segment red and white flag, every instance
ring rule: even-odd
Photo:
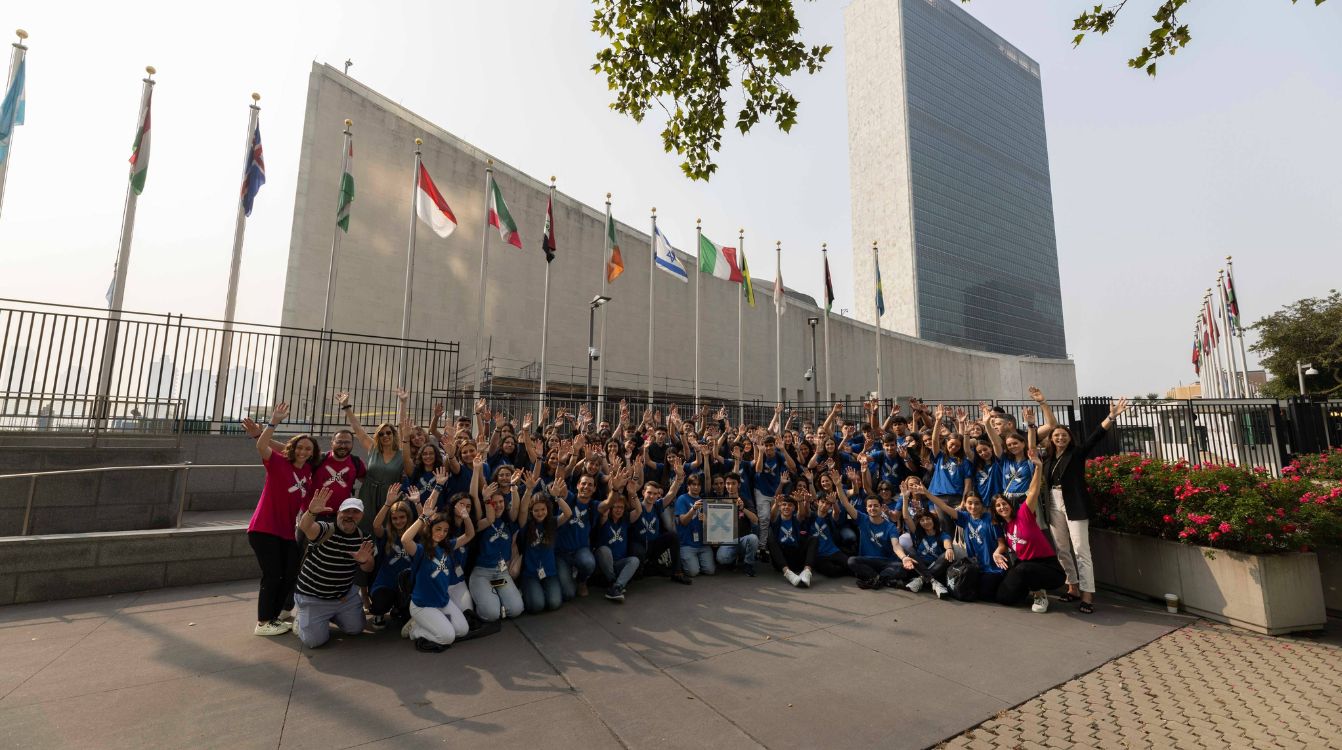
[[[422,162],[419,167],[418,187],[415,206],[417,216],[428,225],[438,236],[445,238],[452,234],[457,225],[457,221],[449,206],[437,188]]]

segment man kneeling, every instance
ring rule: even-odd
[[[363,631],[365,624],[362,599],[354,578],[357,571],[371,572],[374,568],[375,550],[370,537],[358,527],[364,513],[362,501],[351,497],[341,503],[334,522],[316,521],[317,515],[324,511],[331,490],[324,488],[316,492],[308,509],[300,516],[299,527],[309,542],[295,589],[295,600],[298,610],[295,629],[299,638],[306,647],[315,648],[324,644],[330,639],[330,625],[333,621],[345,635],[357,635]]]

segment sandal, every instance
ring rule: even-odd
[[[1081,600],[1080,596],[1069,593],[1066,593],[1058,598],[1058,601],[1062,603],[1069,603],[1076,602]]]
[[[1094,614],[1094,607],[1092,602],[1088,602],[1082,601],[1078,608],[1079,611],[1084,614]]]

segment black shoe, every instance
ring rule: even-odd
[[[857,586],[861,589],[868,590],[872,590],[880,588],[881,584],[878,579],[857,579]]]
[[[755,566],[751,564],[744,564],[744,571],[747,577],[755,578],[756,574]]]
[[[447,644],[439,644],[422,637],[415,640],[415,647],[417,651],[428,653],[439,653],[451,647]]]
[[[671,581],[685,585],[693,585],[693,579],[683,573],[678,573],[670,576]]]
[[[619,602],[623,602],[625,597],[622,589],[616,585],[610,586],[605,594],[605,598],[612,601]]]

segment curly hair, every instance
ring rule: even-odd
[[[316,440],[310,435],[305,433],[293,437],[288,440],[283,449],[283,454],[286,460],[291,463],[295,460],[296,450],[299,443],[304,440],[308,441],[311,446],[311,454],[308,460],[308,464],[314,464],[320,459],[320,447]]]

